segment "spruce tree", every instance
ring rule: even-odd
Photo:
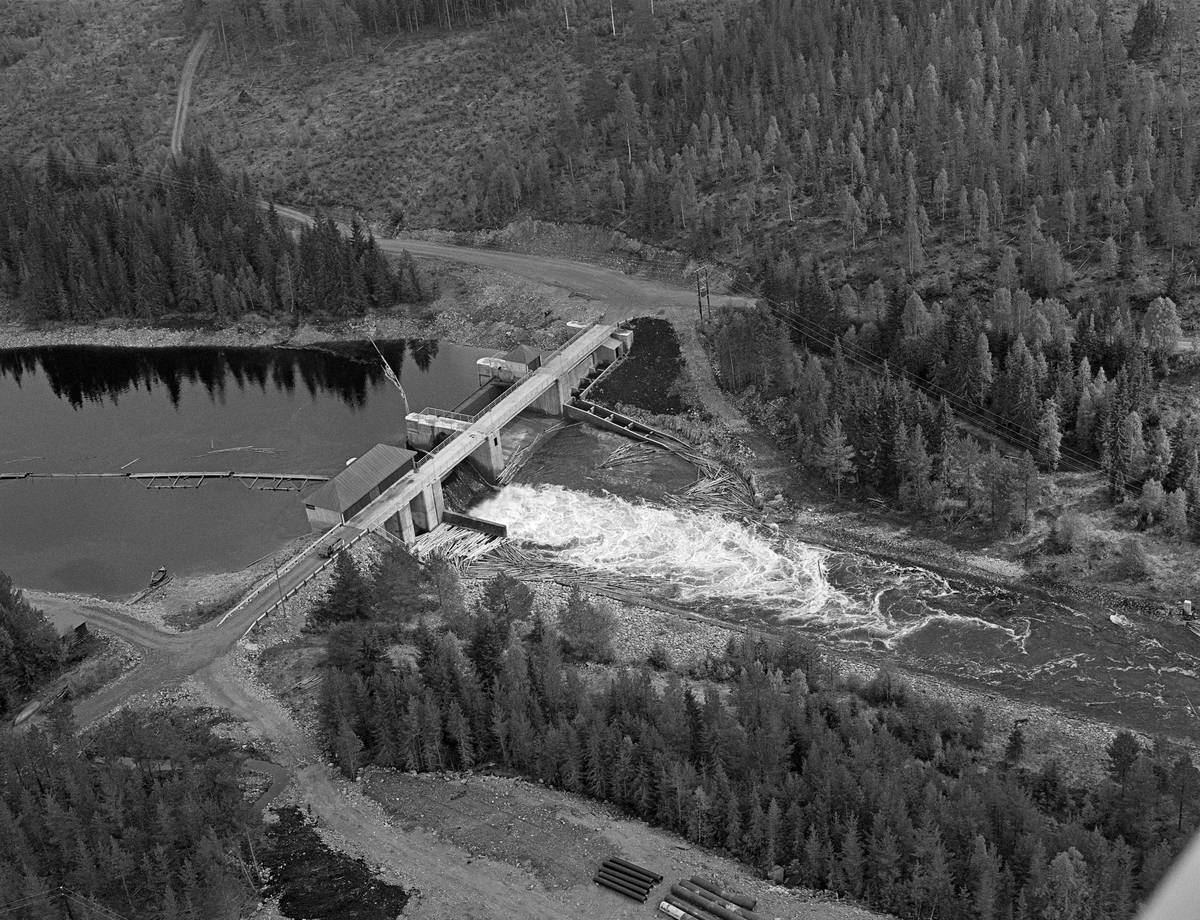
[[[320,628],[336,623],[359,619],[369,619],[373,612],[370,594],[370,587],[359,571],[357,564],[349,552],[344,549],[337,553],[333,569],[333,579],[324,597],[315,605],[309,616],[311,625],[315,628]]]
[[[836,493],[840,497],[842,481],[854,472],[855,450],[848,442],[842,429],[840,417],[835,413],[824,429],[822,441],[815,463],[825,470],[825,476],[835,487]]]

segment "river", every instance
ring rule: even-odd
[[[282,349],[192,348],[136,349],[65,347],[0,351],[0,472],[142,472],[224,470],[332,475],[377,443],[398,443],[403,433],[404,404],[370,345],[336,346],[340,353]],[[180,576],[239,569],[309,530],[298,493],[251,490],[235,481],[208,482],[198,489],[151,490],[130,480],[78,479],[0,481],[0,568],[23,587],[120,597],[140,590],[160,564]],[[477,388],[476,359],[492,351],[428,342],[380,343],[390,365],[399,373],[412,409],[453,406]]]
[[[892,659],[934,675],[1001,690],[1005,695],[1063,705],[1079,713],[1125,723],[1151,733],[1162,731],[1195,738],[1198,734],[1188,698],[1200,705],[1200,638],[1182,623],[1088,613],[1018,594],[953,582],[927,570],[824,549],[761,527],[582,489],[525,483],[511,486],[472,509],[481,517],[507,524],[512,538],[550,553],[555,559],[623,579],[674,604],[737,622],[795,629],[834,648],[881,661]]]

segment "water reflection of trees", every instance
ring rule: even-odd
[[[215,348],[185,347],[133,349],[92,346],[69,346],[0,350],[0,379],[11,378],[20,386],[25,375],[44,374],[53,393],[80,409],[86,402],[117,404],[125,392],[164,388],[173,405],[178,406],[184,383],[201,384],[214,402],[223,401],[227,388],[270,390],[292,393],[300,385],[313,397],[331,392],[352,408],[365,406],[370,390],[384,381],[384,370],[371,343],[337,343],[317,348]],[[401,374],[407,353],[419,371],[427,372],[438,353],[438,343],[433,340],[378,342],[379,350],[396,375]]]

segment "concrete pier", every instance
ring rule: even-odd
[[[469,459],[483,475],[494,481],[503,472],[506,461],[502,437],[503,428],[527,409],[554,417],[562,416],[571,398],[571,391],[596,364],[605,364],[628,352],[633,334],[611,325],[579,326],[574,338],[514,384],[501,398],[472,417],[438,410],[410,413],[407,418],[410,447],[428,452],[411,471],[355,516],[354,526],[365,529],[381,526],[410,543],[418,533],[431,531],[441,521],[445,509],[441,483],[460,463]]]

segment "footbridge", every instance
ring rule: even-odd
[[[510,368],[496,367],[497,376],[516,380],[500,397],[471,417],[432,409],[407,416],[409,446],[429,450],[412,471],[390,487],[348,522],[364,530],[382,528],[412,544],[418,534],[432,531],[444,518],[442,483],[458,465],[470,459],[483,474],[494,480],[503,472],[506,462],[500,436],[502,429],[528,408],[550,416],[562,416],[578,384],[598,365],[610,363],[627,352],[632,343],[632,333],[614,325],[578,326],[574,336],[535,369],[512,373]]]

